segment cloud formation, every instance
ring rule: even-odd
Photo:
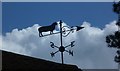
[[[63,38],[63,45],[65,46],[69,44],[70,42],[76,40],[75,45],[73,48],[69,48],[67,49],[72,49],[74,52],[74,56],[69,56],[69,54],[65,52],[64,55],[64,57],[65,63],[70,64],[74,64],[83,69],[111,69],[117,68],[117,64],[113,61],[116,54],[115,52],[116,50],[111,48],[111,49],[107,47],[105,40],[106,35],[108,35],[112,33],[117,30],[117,26],[115,25],[116,21],[113,21],[106,25],[105,24],[105,28],[101,29],[97,27],[92,27],[90,23],[86,22],[82,22],[84,23],[80,26],[84,26],[85,28],[77,32],[72,33],[67,37]],[[57,53],[53,59],[50,55],[50,53],[55,51],[58,49],[53,49],[50,47],[50,43],[51,41],[55,43],[55,45],[60,46],[60,42],[59,44],[60,39],[60,35],[58,34],[53,35],[44,37],[39,37],[37,28],[40,26],[37,24],[36,24],[31,27],[26,28],[21,30],[16,29],[18,28],[11,30],[13,31],[5,34],[7,35],[4,36],[0,35],[0,39],[2,43],[1,45],[0,43],[0,49],[12,52],[21,54],[30,56],[44,59],[61,63],[60,54],[61,53]],[[47,33],[43,33],[43,34],[47,34],[50,32],[45,32]],[[53,32],[57,32],[57,30],[56,30]],[[68,25],[66,24],[64,23],[64,25]]]

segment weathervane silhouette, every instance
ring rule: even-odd
[[[75,41],[72,41],[69,45],[65,46],[63,46],[63,40],[62,42],[63,38],[61,37],[66,37],[71,33],[69,32],[74,32],[74,30],[78,31],[84,28],[84,27],[77,26],[73,27],[72,25],[72,27],[64,26],[62,28],[62,23],[63,23],[61,19],[59,23],[60,27],[60,31],[55,33],[53,33],[53,30],[55,30],[55,26],[57,25],[57,22],[54,22],[52,25],[48,26],[39,27],[38,29],[39,33],[39,37],[43,37],[51,35],[60,33],[60,41],[61,45],[59,47],[53,44],[55,43],[51,42],[49,43],[52,45],[49,45],[53,48],[57,48],[58,50],[54,52],[50,53],[52,57],[54,57],[56,53],[61,52],[62,65],[63,63],[64,65],[63,53],[65,52],[70,53],[68,54],[73,56],[73,51],[71,50],[66,50],[66,48],[76,46],[74,45]],[[43,35],[42,32],[48,32],[46,31],[50,31],[50,34]],[[68,29],[64,28],[66,27],[70,29]],[[76,27],[76,28],[75,29],[75,27]],[[67,32],[69,33],[66,33]],[[64,34],[64,35],[63,36],[63,34]]]

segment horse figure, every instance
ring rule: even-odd
[[[52,25],[40,27],[38,29],[39,33],[39,37],[40,37],[44,36],[42,34],[42,32],[44,32],[50,31],[50,34],[52,34],[54,29],[55,29],[55,27],[57,24],[57,22],[53,22],[55,23],[52,23]]]

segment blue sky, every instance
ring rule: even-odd
[[[51,41],[55,43],[55,45],[59,45],[59,34],[48,36],[44,37],[46,38],[41,38],[39,37],[37,28],[40,26],[49,25],[56,21],[63,20],[65,23],[62,24],[67,25],[73,26],[80,25],[86,27],[80,31],[72,33],[68,36],[63,39],[63,45],[66,45],[70,43],[70,41],[75,41],[75,47],[73,48],[74,54],[73,58],[66,53],[64,53],[64,59],[66,64],[72,64],[76,65],[80,68],[85,69],[116,69],[117,65],[114,61],[114,57],[116,54],[116,50],[111,49],[107,47],[107,45],[105,41],[105,37],[110,34],[118,30],[118,28],[115,24],[117,19],[117,14],[115,14],[112,10],[112,2],[3,2],[2,5],[2,29],[3,35],[0,35],[0,39],[2,44],[0,44],[0,49],[4,50],[29,56],[39,58],[56,62],[60,63],[62,61],[61,60],[58,53],[53,59],[50,55],[50,53],[55,51],[51,48],[50,47],[50,43]],[[44,35],[45,34],[49,34],[49,32],[46,32],[42,34]],[[86,21],[88,22],[83,22]]]
[[[80,25],[85,21],[92,23],[92,26],[99,27],[99,28],[103,28],[105,24],[106,24],[116,19],[116,13],[115,15],[112,11],[112,2],[64,2],[47,2],[49,3],[41,2],[3,2],[2,6],[3,18],[3,23],[2,28],[3,34],[7,32],[11,32],[13,30],[11,29],[19,28],[17,29],[22,29],[27,27],[32,26],[37,23],[38,24],[42,26],[43,25],[48,25],[52,23],[53,22],[57,21],[62,20],[67,23],[67,24],[71,26],[76,25]]]

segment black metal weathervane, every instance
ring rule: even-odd
[[[49,45],[53,48],[57,48],[58,50],[54,52],[50,53],[52,57],[54,57],[56,53],[61,52],[62,65],[63,64],[64,64],[63,54],[64,52],[68,52],[70,56],[71,54],[73,57],[73,51],[71,50],[66,50],[67,47],[73,47],[75,42],[76,41],[72,41],[69,45],[65,46],[63,46],[63,42],[62,39],[63,41],[62,37],[65,37],[69,35],[71,33],[69,32],[74,32],[74,30],[78,31],[84,28],[84,27],[77,26],[73,27],[72,25],[72,27],[64,26],[62,28],[62,23],[63,23],[61,19],[59,23],[60,25],[60,32],[53,33],[53,31],[55,28],[55,26],[57,22],[55,22],[51,25],[49,26],[45,26],[38,28],[39,33],[39,37],[50,36],[48,35],[56,34],[60,33],[60,43],[61,43],[60,47],[59,47],[53,44],[55,43],[51,42],[49,43],[52,45]],[[42,35],[42,32],[47,32],[45,31],[50,31],[50,34]],[[65,29],[65,27],[69,28],[69,30],[67,29]],[[65,35],[62,34],[67,34]],[[75,27],[76,27],[76,28],[75,29]],[[67,32],[69,33],[66,33]]]

